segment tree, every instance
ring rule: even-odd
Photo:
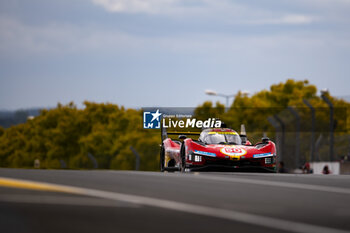
[[[93,155],[102,169],[135,169],[135,157],[130,149],[130,145],[141,155],[141,170],[158,170],[160,135],[159,130],[148,130],[142,128],[142,110],[126,109],[110,103],[102,103],[84,102],[85,108],[79,109],[72,103],[65,105],[58,104],[56,108],[48,110],[42,110],[40,115],[23,123],[4,129],[0,126],[0,167],[33,167],[34,159],[39,159],[42,168],[60,168],[63,161],[69,168],[80,169],[93,168],[92,161],[88,158],[89,153]],[[287,123],[288,150],[293,154],[294,142],[295,119],[286,108],[290,106],[296,107],[302,119],[302,128],[304,133],[301,137],[303,153],[308,155],[310,111],[303,103],[303,99],[308,99],[317,110],[316,114],[318,135],[322,132],[327,141],[329,126],[329,108],[317,94],[317,89],[307,81],[286,80],[286,82],[272,85],[269,90],[263,90],[251,96],[238,92],[230,108],[226,112],[224,105],[220,103],[205,102],[194,110],[194,117],[201,120],[205,120],[209,118],[218,118],[237,131],[242,123],[246,125],[246,129],[253,142],[260,140],[263,132],[267,132],[269,137],[274,138],[275,130],[266,118],[277,114]],[[336,148],[339,155],[346,153],[346,141],[345,136],[349,133],[350,125],[350,112],[349,103],[326,94],[335,107],[336,133],[340,139],[336,141]],[[319,151],[327,151],[322,147]]]

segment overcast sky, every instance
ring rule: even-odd
[[[344,0],[183,0],[0,0],[0,109],[9,109],[56,106],[57,102],[66,103],[73,100],[79,107],[84,100],[99,102],[110,102],[129,107],[156,106],[196,106],[206,100],[225,100],[204,95],[204,89],[211,89],[224,94],[234,94],[239,90],[246,90],[252,93],[268,88],[272,84],[282,82],[289,78],[301,80],[307,79],[321,89],[328,88],[332,95],[349,95],[350,79],[350,0]]]

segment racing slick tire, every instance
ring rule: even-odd
[[[181,145],[180,152],[180,156],[181,160],[180,169],[181,172],[186,172],[186,159],[185,148],[184,141]]]
[[[163,143],[160,150],[160,171],[163,172],[164,172],[165,168],[165,153]]]

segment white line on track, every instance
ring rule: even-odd
[[[350,195],[350,188],[343,188],[331,186],[318,185],[287,182],[275,181],[259,180],[248,178],[240,178],[233,176],[227,177],[212,175],[208,175],[201,173],[194,173],[192,174],[164,174],[164,176],[171,177],[182,177],[186,179],[191,179],[191,178],[207,180],[226,182],[230,182],[248,184],[279,187],[287,188],[307,190],[311,191],[326,192],[334,193]],[[127,173],[141,175],[160,176],[159,173],[137,172],[124,172]]]
[[[208,180],[232,182],[249,184],[280,187],[286,188],[290,188],[299,189],[314,191],[328,192],[341,194],[345,194],[349,195],[350,193],[350,189],[330,186],[326,186],[309,184],[294,183],[288,182],[275,181],[259,180],[248,179],[244,178],[230,177],[208,176],[210,175],[195,175],[196,177]]]
[[[114,200],[130,202],[134,204],[137,204],[166,209],[201,215],[218,218],[241,222],[244,223],[291,232],[304,233],[344,233],[348,231],[309,224],[291,221],[245,213],[232,210],[221,209],[203,206],[184,203],[166,200],[156,199],[147,197],[132,195],[118,193],[114,193],[96,190],[85,189],[86,195]]]
[[[254,225],[270,228],[286,231],[300,233],[349,233],[349,231],[304,223],[291,221],[245,213],[237,211],[210,207],[165,200],[141,196],[112,192],[104,191],[93,189],[82,188],[71,186],[61,185],[39,182],[14,179],[2,178],[3,180],[18,184],[18,186],[22,185],[26,185],[26,183],[30,183],[34,187],[40,187],[43,191],[45,187],[49,190],[54,190],[59,193],[61,189],[62,192],[101,198],[118,201],[121,201],[134,204],[160,208],[194,214],[229,220]]]

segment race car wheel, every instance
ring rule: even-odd
[[[162,144],[160,151],[160,171],[163,172],[164,172],[164,170],[165,164],[164,166],[165,160],[165,154],[164,147]]]
[[[181,163],[180,170],[181,172],[185,172],[186,170],[186,159],[185,146],[183,142],[181,145],[180,151]]]

